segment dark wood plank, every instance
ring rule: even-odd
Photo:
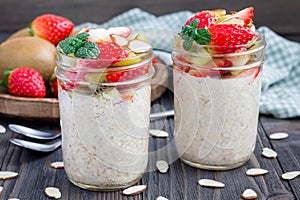
[[[280,163],[282,171],[276,171],[280,175],[286,172],[298,170],[300,169],[300,127],[299,118],[296,118],[287,120],[279,119],[275,119],[271,117],[264,116],[260,118],[267,138],[271,133],[278,132],[285,132],[289,133],[289,137],[283,140],[270,140],[270,144],[271,148],[275,150],[278,154],[278,160]],[[283,181],[285,185],[289,184],[291,187],[296,199],[300,199],[300,183],[299,179],[295,179],[288,181]]]
[[[27,26],[36,16],[46,13],[52,13],[65,16],[71,19],[76,25],[88,21],[98,23],[102,23],[121,13],[133,8],[137,7],[156,15],[161,15],[184,10],[189,10],[194,12],[205,9],[225,8],[230,11],[233,10],[238,10],[250,6],[255,7],[255,20],[257,27],[262,26],[267,26],[289,39],[300,42],[300,29],[298,21],[300,14],[299,10],[300,4],[300,0],[288,0],[284,1],[278,0],[262,0],[243,1],[229,0],[225,1],[213,0],[206,0],[200,2],[196,0],[171,0],[164,0],[158,1],[146,0],[140,1],[134,0],[120,0],[116,1],[104,0],[75,1],[71,0],[59,1],[51,0],[45,1],[25,0],[27,1],[11,0],[1,0],[0,5],[1,16],[0,21],[0,31],[10,33]]]

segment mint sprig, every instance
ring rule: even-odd
[[[197,27],[200,22],[200,20],[199,19],[195,19],[191,21],[190,25],[183,26],[181,31],[180,34],[181,38],[184,40],[183,43],[183,48],[186,50],[190,50],[192,46],[193,41],[201,45],[205,45],[209,43],[211,40],[211,35],[207,29],[206,28],[202,28],[198,29]]]
[[[100,49],[99,49],[97,44],[93,42],[87,42],[87,41],[89,34],[84,32],[80,33],[75,37],[71,37],[67,38],[66,39],[61,41],[58,45],[63,53],[70,56],[73,56],[81,58],[94,59],[98,58],[98,57],[100,53]]]

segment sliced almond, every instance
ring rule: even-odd
[[[165,131],[160,130],[156,129],[150,129],[149,132],[152,136],[157,137],[168,137],[168,133]]]
[[[59,162],[52,162],[50,165],[51,168],[59,169],[64,168],[64,163],[61,161],[57,161]]]
[[[7,200],[20,200],[17,198],[10,198]]]
[[[252,169],[248,169],[246,172],[247,175],[250,176],[258,176],[263,175],[269,172],[268,171],[268,170],[257,168],[250,168]]]
[[[0,180],[6,180],[14,178],[18,176],[19,174],[15,172],[9,171],[0,171]]]
[[[226,18],[224,21],[220,22],[220,24],[237,24],[243,26],[244,26],[244,21],[242,19],[236,18],[231,18],[227,20]]]
[[[263,148],[262,155],[266,157],[267,158],[276,158],[277,157],[277,153],[273,150],[269,148]]]
[[[206,187],[218,188],[222,188],[225,187],[225,184],[221,183],[223,182],[214,181],[216,180],[206,179],[201,179],[198,181],[199,185]]]
[[[250,189],[246,189],[242,194],[241,197],[244,199],[248,199],[246,200],[252,199],[256,199],[257,198],[257,194],[254,190]]]
[[[139,33],[135,33],[131,34],[127,39],[130,40],[134,40],[138,37]]]
[[[2,125],[0,125],[0,134],[2,134],[6,132],[6,128]]]
[[[288,137],[290,135],[288,133],[282,132],[278,132],[276,133],[272,133],[269,137],[270,139],[277,140],[284,139]]]
[[[168,199],[162,196],[160,196],[155,199],[157,200],[168,200]]]
[[[3,191],[3,187],[1,185],[0,188],[0,196],[2,192]]]
[[[61,198],[61,193],[59,189],[55,187],[48,187],[45,189],[45,193],[49,198],[53,198],[57,199]]]
[[[217,15],[222,16],[226,15],[226,10],[224,9],[216,9],[211,11],[213,12],[213,13]]]
[[[110,35],[111,38],[117,45],[122,46],[127,46],[129,41],[124,37],[116,35]]]
[[[156,166],[160,173],[161,172],[162,173],[166,173],[168,171],[169,167],[168,163],[166,161],[162,160],[158,160],[157,162],[156,160]]]
[[[143,41],[137,40],[133,40],[129,42],[128,48],[134,52],[135,53],[143,53],[149,51],[152,47],[151,45]]]
[[[122,194],[125,195],[129,195],[131,196],[139,194],[143,192],[148,187],[145,185],[135,185],[137,186],[133,186],[126,189],[122,191]]]
[[[292,172],[287,172],[283,174],[282,175],[282,179],[289,180],[293,179],[300,175],[300,171],[290,171]]]

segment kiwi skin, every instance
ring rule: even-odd
[[[8,40],[19,37],[30,37],[31,35],[29,33],[29,28],[27,27],[22,29],[21,29],[17,31],[8,37],[7,40]]]
[[[47,83],[54,72],[55,65],[55,60],[56,50],[54,45],[46,40],[41,38],[35,37],[18,37],[7,40],[0,45],[0,80],[4,80],[4,70],[20,67],[30,67],[36,69],[42,76]]]

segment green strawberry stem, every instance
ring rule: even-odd
[[[4,72],[5,79],[4,80],[0,80],[0,86],[6,87],[7,89],[8,85],[8,80],[9,76],[13,70],[14,69],[9,69],[5,71]]]

